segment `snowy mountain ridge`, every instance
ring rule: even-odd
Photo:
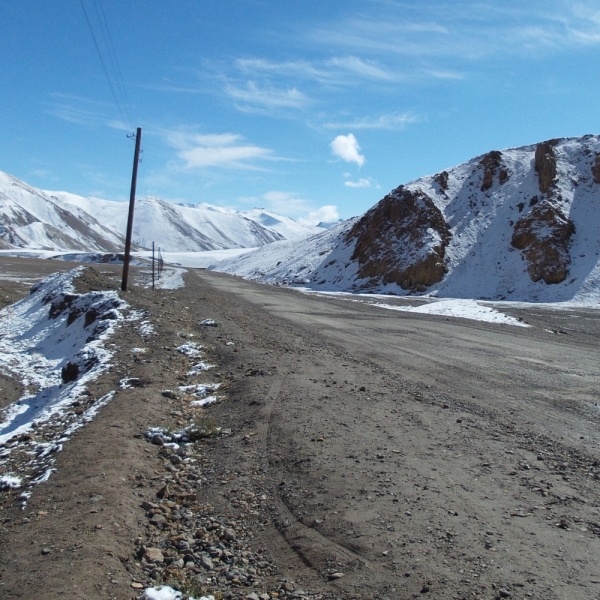
[[[45,191],[30,186],[9,174],[0,172],[0,249],[30,249],[116,252],[123,249],[129,203],[82,197],[66,192]],[[256,247],[286,239],[297,239],[322,231],[319,227],[306,226],[293,220],[262,209],[240,212],[204,204],[194,205],[174,204],[155,197],[137,198],[134,215],[133,240],[135,247],[149,248],[153,242],[164,251],[200,251]]]
[[[415,180],[395,189],[361,217],[341,224],[326,232],[298,242],[281,242],[217,265],[218,270],[269,283],[293,282],[302,283],[318,290],[425,295],[443,297],[501,299],[543,302],[563,301],[598,302],[600,296],[600,136],[589,135],[578,138],[557,139],[518,148],[490,152],[451,169]]]

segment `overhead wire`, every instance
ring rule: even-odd
[[[132,125],[133,119],[130,104],[127,97],[122,77],[110,35],[105,32],[104,26],[109,29],[105,18],[104,23],[100,17],[97,5],[95,0],[94,3],[102,32],[114,72],[118,73],[117,79],[121,84],[121,89],[117,88],[124,95],[124,99],[120,99],[116,91],[99,43],[87,11],[83,0],[79,0],[99,58],[114,101],[123,123],[128,127],[133,129]],[[110,46],[107,40],[107,36],[110,41]]]
[[[116,107],[123,124],[133,133],[126,135],[131,139],[136,139],[133,112],[116,52],[102,0],[87,0],[93,3],[96,17],[102,33],[103,49],[99,41],[99,37],[90,18],[91,12],[87,12],[84,0],[80,0],[80,4],[99,58]],[[111,68],[107,67],[107,62]]]
[[[129,119],[129,126],[133,129],[133,116],[129,99],[114,45],[112,35],[111,35],[102,0],[94,0],[95,9],[100,23],[106,45],[112,65],[122,97],[127,115]],[[100,10],[98,8],[99,4]]]

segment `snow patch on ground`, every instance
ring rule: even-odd
[[[138,381],[139,383],[139,378],[133,377],[126,377],[122,379],[121,379],[119,383],[119,387],[122,391],[133,388]]]
[[[11,489],[19,489],[22,485],[22,480],[20,477],[9,475],[0,476],[0,490]]]
[[[155,280],[155,288],[160,289],[168,289],[172,290],[184,287],[185,283],[183,279],[183,274],[187,272],[186,269],[168,268],[162,272],[161,278]],[[146,287],[150,287],[151,283],[146,285]]]
[[[147,588],[144,592],[139,598],[139,600],[182,600],[182,593],[168,586],[157,587]]]
[[[162,586],[147,588],[144,592],[137,600],[182,600],[182,593],[168,586]],[[189,596],[188,600],[215,600],[215,596],[209,595],[211,596],[204,596],[197,598]]]
[[[190,402],[190,406],[197,407],[204,407],[208,406],[217,402],[218,400],[217,396],[208,396],[208,397]]]
[[[200,351],[202,347],[194,342],[187,342],[176,348],[177,351],[189,357],[197,357],[201,355]]]
[[[460,299],[447,299],[449,300],[436,301],[420,306],[402,306],[383,303],[374,303],[373,306],[390,310],[463,318],[468,319],[493,323],[498,323],[524,327],[530,326],[512,317],[510,317],[490,307],[481,305],[476,300]]]
[[[200,322],[200,326],[215,327],[217,326],[217,322],[215,320],[211,319],[205,319]]]
[[[193,385],[181,386],[178,388],[180,392],[198,397],[202,397],[206,396],[208,392],[215,391],[221,387],[221,384],[195,384]]]
[[[154,326],[148,321],[142,321],[138,327],[138,331],[141,335],[145,337],[146,336],[155,335],[155,333]]]
[[[192,376],[197,375],[202,372],[214,368],[214,365],[209,364],[204,361],[201,361],[193,366],[187,374],[188,376]]]
[[[25,389],[23,396],[0,411],[0,447],[5,449],[0,456],[0,475],[7,477],[17,469],[24,488],[46,480],[52,471],[53,456],[76,430],[93,419],[100,407],[106,404],[113,396],[112,392],[96,400],[86,387],[108,368],[112,353],[104,345],[120,322],[124,321],[129,307],[114,291],[79,294],[74,291],[73,280],[84,268],[79,268],[69,272],[51,275],[34,286],[28,297],[0,311],[0,367],[5,375],[20,380]],[[24,492],[21,498],[26,499],[31,492]]]

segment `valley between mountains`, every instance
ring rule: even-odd
[[[145,588],[168,582],[196,597],[209,593],[216,598],[470,599],[487,598],[590,599],[600,594],[597,556],[600,549],[600,453],[597,343],[600,327],[595,308],[512,305],[504,311],[529,328],[383,309],[367,297],[318,296],[287,288],[267,286],[208,271],[187,271],[183,288],[154,291],[140,285],[148,282],[143,270],[132,268],[135,284],[123,298],[151,328],[140,329],[140,321],[124,320],[109,340],[114,352],[110,367],[73,403],[72,417],[112,391],[115,396],[56,453],[52,476],[33,487],[24,507],[20,489],[3,490],[0,532],[0,595],[4,598],[137,599]],[[8,302],[26,294],[29,284],[49,271],[73,268],[69,263],[2,258],[3,272],[28,283],[1,279],[0,294]],[[78,293],[118,288],[119,268],[103,265],[83,271],[75,283]],[[38,437],[53,440],[50,427],[4,445],[24,461]],[[177,430],[201,422],[206,434],[190,444],[172,443]],[[194,392],[209,385],[216,402],[198,402]],[[12,385],[18,398],[18,381],[7,379],[0,386]],[[208,368],[193,370],[200,357]]]

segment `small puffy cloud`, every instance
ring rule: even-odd
[[[360,147],[356,138],[351,132],[347,136],[341,135],[337,136],[330,145],[333,153],[336,156],[347,162],[355,162],[358,166],[362,166],[365,161],[365,157],[360,154]]]
[[[348,181],[344,182],[344,185],[351,188],[367,188],[371,187],[371,183],[370,179],[360,178],[357,182],[352,181]]]
[[[214,134],[204,135],[182,131],[168,132],[167,138],[171,146],[177,149],[177,155],[184,161],[186,169],[213,167],[246,168],[256,168],[247,163],[254,160],[272,158],[270,149],[242,143],[243,138],[235,134]]]
[[[313,226],[321,223],[332,223],[339,220],[339,215],[337,211],[337,207],[334,205],[325,205],[314,211],[312,211],[305,217],[298,218],[297,220],[300,224]]]

